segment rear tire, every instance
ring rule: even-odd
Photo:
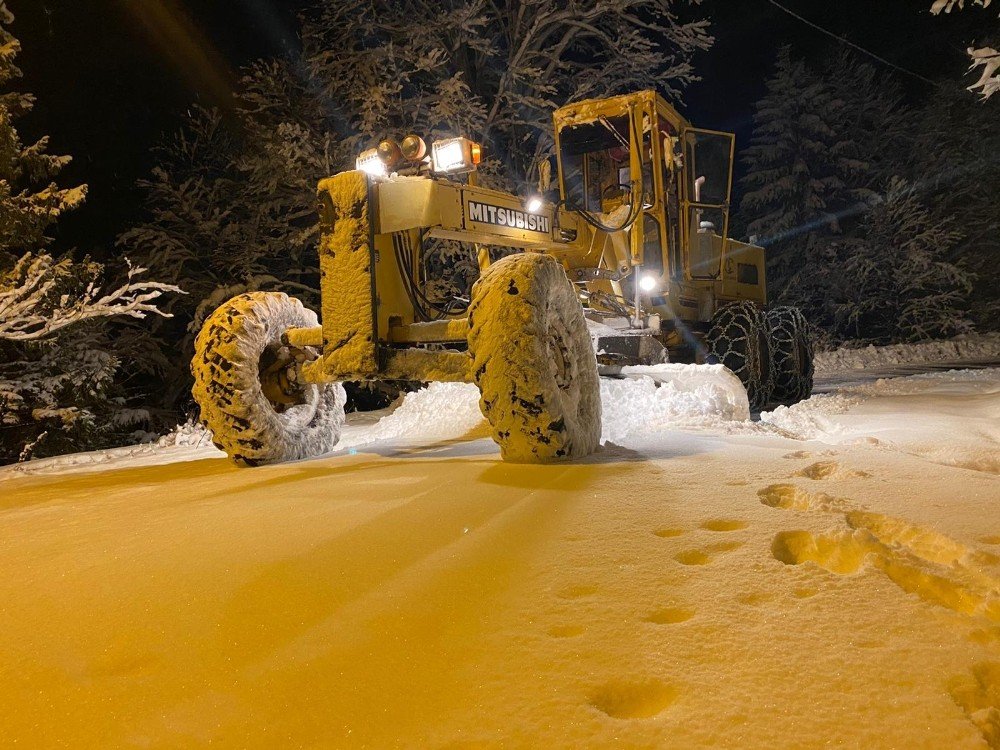
[[[601,431],[600,386],[594,350],[579,300],[561,265],[552,257],[536,253],[510,255],[489,266],[474,286],[470,311],[469,351],[473,359],[474,379],[481,392],[480,409],[490,424],[504,460],[531,464],[587,456],[598,447]]]
[[[808,323],[799,308],[788,306],[774,307],[766,313],[766,318],[772,342],[775,379],[771,397],[774,402],[790,405],[808,398],[812,393],[814,371],[813,356],[813,348],[808,329]]]
[[[345,391],[339,383],[295,385],[287,402],[277,403],[267,398],[262,380],[262,366],[280,364],[290,351],[282,345],[281,337],[289,328],[317,326],[317,316],[298,301],[282,293],[253,292],[237,296],[220,306],[206,321],[195,342],[195,354],[191,366],[195,381],[192,392],[201,409],[201,421],[213,434],[215,445],[226,452],[237,464],[250,466],[306,458],[329,452],[339,439],[344,420]]]
[[[773,376],[771,345],[766,319],[760,308],[748,301],[739,301],[727,304],[716,312],[706,339],[706,361],[710,364],[722,364],[739,377],[747,392],[751,411],[758,411],[768,404],[771,395]]]

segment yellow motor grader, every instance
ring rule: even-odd
[[[253,465],[318,455],[334,447],[344,422],[342,381],[462,381],[479,386],[481,409],[506,460],[536,462],[582,457],[596,450],[601,435],[599,375],[620,376],[630,366],[677,362],[723,363],[742,379],[752,408],[807,398],[812,387],[812,353],[805,320],[796,308],[780,307],[767,311],[764,249],[728,238],[734,135],[693,127],[653,90],[574,103],[554,111],[556,185],[552,186],[550,165],[541,163],[538,195],[518,196],[479,185],[480,145],[462,136],[428,144],[416,134],[397,142],[388,139],[358,157],[357,168],[322,180],[319,185],[322,322],[296,300],[279,293],[250,293],[235,297],[216,310],[198,335],[193,363],[194,395],[217,444],[240,464]],[[429,292],[426,259],[436,242],[465,242],[478,256],[480,275],[469,295],[440,299]]]

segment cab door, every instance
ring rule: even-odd
[[[728,234],[733,160],[735,138],[734,134],[688,127],[680,134],[683,146],[682,211],[682,243],[685,249],[685,270],[688,278],[708,280],[720,278]]]

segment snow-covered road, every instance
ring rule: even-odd
[[[0,471],[0,744],[33,747],[563,747],[1000,747],[1000,368],[841,385],[802,404],[749,420],[726,390],[657,389],[642,383],[606,384],[605,450],[586,462],[548,466],[503,465],[478,416],[474,392],[462,386],[439,386],[418,394],[381,422],[355,421],[337,454],[311,461],[239,471],[208,446],[137,449]]]

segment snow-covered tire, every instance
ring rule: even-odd
[[[261,360],[264,355],[282,351],[282,336],[289,328],[318,326],[317,315],[283,293],[254,292],[236,296],[218,308],[206,321],[195,342],[195,353],[191,367],[194,378],[193,395],[201,410],[201,422],[212,431],[216,446],[223,450],[238,464],[252,466],[311,457],[331,451],[339,439],[344,420],[345,391],[339,383],[301,385],[295,403],[283,406],[273,403],[265,395],[261,380]]]
[[[550,256],[534,253],[511,255],[491,264],[474,286],[469,315],[469,350],[473,360],[474,379],[480,391],[480,409],[490,425],[505,461],[536,463],[588,456],[598,447],[601,431],[600,383],[594,351],[580,302],[560,263]]]
[[[761,309],[750,301],[740,301],[727,304],[716,312],[709,331],[706,335],[706,361],[710,364],[722,364],[738,376],[746,389],[751,410],[757,411],[766,406],[770,399],[773,382],[773,360],[771,354],[771,344],[766,319]]]
[[[814,370],[813,357],[813,348],[806,319],[798,308],[789,306],[780,306],[767,311],[766,317],[772,344],[772,355],[774,370],[774,383],[771,394],[771,400],[788,406],[810,397],[812,391]]]

